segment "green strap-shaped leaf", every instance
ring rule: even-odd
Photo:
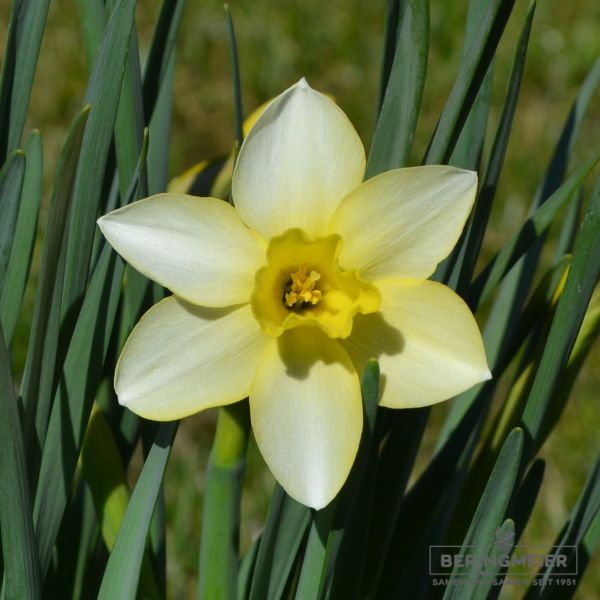
[[[175,66],[175,54],[172,53],[170,62],[164,75],[159,93],[149,126],[148,173],[148,193],[152,195],[167,190],[169,178],[169,155],[171,132],[171,120],[173,97],[173,82]]]
[[[234,598],[237,590],[237,572],[239,564],[239,537],[241,497],[246,465],[247,445],[250,431],[249,403],[245,400],[238,403],[220,408],[214,441],[207,468],[202,524],[202,532],[200,550],[198,595],[199,599],[226,598]]]
[[[119,451],[110,428],[100,411],[95,410],[89,421],[81,452],[81,463],[82,471],[91,492],[103,539],[109,551],[113,549],[120,529],[124,521],[130,496],[130,492],[125,469],[121,461]],[[142,562],[140,582],[140,588],[143,598],[151,599],[160,597],[147,551]]]
[[[185,0],[170,1],[166,0],[162,5],[157,27],[151,45],[144,75],[143,87],[138,55],[137,36],[132,32],[127,69],[125,73],[115,127],[117,156],[120,179],[121,194],[124,194],[139,155],[144,125],[151,125],[149,160],[154,163],[149,170],[150,194],[166,190],[168,162],[168,144],[172,89],[168,82],[173,77],[174,38],[180,23]],[[106,21],[104,4],[95,0],[80,0],[80,7],[84,35],[90,66],[95,59]],[[160,112],[164,115],[157,119],[155,114],[160,94],[163,98]],[[112,0],[106,6],[110,9],[115,8],[116,1]],[[155,164],[153,157],[156,153],[161,159],[159,164]],[[164,184],[156,186],[154,181],[158,178]]]
[[[430,412],[429,408],[386,411],[380,407],[378,417],[380,421],[387,415],[389,422],[389,431],[376,431],[376,435],[381,438],[377,442],[381,447],[378,461],[374,492],[373,510],[371,516],[370,538],[368,542],[367,556],[363,581],[363,590],[377,589],[386,561],[400,515],[410,475],[413,469],[422,437]]]
[[[600,176],[596,181],[581,227],[575,241],[572,264],[567,279],[564,291],[560,299],[543,354],[523,414],[523,423],[532,451],[539,443],[545,418],[554,392],[572,350],[595,286],[600,276]]]
[[[172,444],[178,427],[178,421],[161,424],[129,502],[125,516],[106,567],[97,600],[113,600],[117,598],[135,598],[138,587],[148,533]]]
[[[166,598],[167,578],[167,522],[166,507],[165,484],[162,480],[158,494],[154,512],[151,520],[149,532],[149,550],[144,557],[141,568],[140,583],[140,592],[148,598],[148,592],[142,591],[152,584],[152,592],[156,591],[156,596],[160,598]],[[147,580],[150,575],[150,581]]]
[[[503,162],[517,99],[519,86],[524,63],[533,12],[530,7],[518,45],[507,96],[486,172],[486,180],[481,184],[474,212],[454,249],[446,259],[439,264],[433,276],[434,280],[447,283],[450,288],[457,290],[462,284],[459,294],[464,296],[464,283],[459,280],[465,262],[470,263],[477,260],[480,248],[470,249],[466,245],[479,239],[479,245],[485,231],[497,182]],[[493,62],[490,66],[463,128],[449,162],[454,166],[478,171],[484,144],[491,89]],[[487,3],[480,0],[472,0],[469,4],[469,10],[467,22],[467,38],[463,47],[462,61],[466,60],[469,46],[477,32],[477,28],[485,13]]]
[[[494,300],[483,330],[483,338],[489,366],[495,378],[465,392],[455,399],[438,437],[437,446],[442,446],[447,438],[458,424],[473,402],[481,401],[479,394],[482,390],[494,390],[498,379],[504,372],[531,332],[536,331],[546,318],[549,303],[555,287],[552,283],[551,279],[562,274],[570,259],[565,259],[546,274],[523,309],[517,318],[513,317],[514,303],[514,288],[513,281],[509,280],[502,285]],[[512,335],[506,335],[508,323],[511,323]]]
[[[324,568],[324,579],[320,591],[327,591],[328,596],[334,598],[349,597],[360,589],[367,556],[367,546],[371,524],[370,516],[373,510],[378,510],[374,503],[374,492],[380,436],[376,435],[377,425],[377,411],[380,395],[380,370],[377,362],[370,359],[365,368],[362,383],[362,391],[365,419],[359,452],[353,469],[336,505],[336,513],[328,539]]]
[[[382,566],[377,590],[380,597],[395,597],[404,592],[409,597],[418,597],[425,593],[428,583],[427,578],[415,578],[413,573],[426,571],[429,560],[429,545],[444,543],[450,519],[453,515],[466,472],[476,446],[485,399],[474,405],[443,448],[437,453],[415,485],[410,489],[401,505],[392,530],[385,562]],[[407,539],[411,540],[410,544],[405,543]]]
[[[149,184],[150,193],[165,191],[168,178],[168,146],[171,107],[172,83],[175,50],[174,46],[176,34],[180,24],[185,0],[164,0],[160,13],[144,69],[142,92],[142,102],[143,110],[138,110],[135,115],[136,128],[139,132],[139,122],[151,127],[152,148],[149,152],[150,159]],[[136,72],[130,78],[131,86],[125,77],[124,87],[130,90],[124,92],[129,98],[130,109],[134,105],[140,108],[139,90],[134,91],[132,86],[137,88],[139,84],[139,76],[137,72],[136,55],[132,49],[129,54],[129,72]],[[128,169],[126,164],[136,160],[135,149],[139,146],[139,142],[133,142],[123,137],[121,147],[127,154],[121,156],[119,169],[121,188],[121,199],[123,195],[123,181],[127,182]],[[111,191],[103,205],[105,212],[112,210],[118,206],[119,186],[115,178]],[[162,105],[160,110],[164,115],[159,119],[161,127],[156,124],[155,110],[160,95],[162,95]],[[125,129],[129,126],[125,116],[120,121]],[[155,154],[161,161],[157,166]],[[132,45],[136,46],[136,40],[132,37]],[[113,6],[116,0],[111,0]]]
[[[576,380],[590,352],[600,336],[600,293],[597,293],[591,302],[588,310],[585,315],[572,351],[567,364],[564,368],[554,394],[545,415],[542,428],[538,440],[538,446],[542,445],[557,424],[567,403]]]
[[[144,115],[142,95],[142,79],[137,40],[137,35],[134,28],[131,34],[127,61],[123,78],[117,114],[115,121],[115,145],[121,197],[125,197],[131,179],[135,171],[137,162],[141,151],[144,133]]]
[[[48,430],[43,452],[34,508],[34,515],[40,550],[40,560],[43,573],[47,568],[67,499],[79,452],[107,354],[121,294],[124,263],[112,250],[108,244],[104,244],[95,268],[63,362],[48,425]],[[124,203],[129,202],[147,190],[145,171],[148,141],[145,135],[141,154]]]
[[[8,159],[0,171],[0,291],[4,290],[17,221],[23,181],[26,165],[25,153],[16,150]]]
[[[7,43],[2,63],[2,73],[0,81],[0,165],[4,162],[6,156],[21,146],[21,140],[25,123],[35,72],[50,0],[39,0],[35,2],[24,0],[13,0]]]
[[[592,97],[600,81],[600,58],[598,58],[588,74],[579,91],[564,124],[557,144],[551,159],[543,181],[536,195],[534,206],[542,204],[558,187],[563,180],[570,160],[575,142]]]
[[[86,102],[92,105],[84,135],[74,188],[66,258],[65,279],[61,317],[69,315],[70,323],[74,321],[78,306],[87,284],[96,218],[105,175],[105,171],[119,100],[124,71],[127,64],[128,52],[134,17],[135,0],[119,0],[107,26],[86,93]]]
[[[119,187],[121,198],[125,197],[132,176],[135,170],[142,146],[145,126],[142,93],[142,78],[136,29],[133,28],[130,36],[127,61],[124,68],[121,90],[114,128],[116,153]],[[109,16],[117,7],[117,0],[107,0],[106,5],[106,11]]]
[[[294,598],[298,600],[305,598],[320,598],[320,590],[324,581],[324,565],[326,558],[327,537],[332,527],[335,510],[335,499],[330,505],[314,513],[307,540]]]
[[[250,590],[253,580],[254,570],[262,536],[259,536],[254,542],[251,547],[241,559],[238,571],[238,585],[237,596],[238,600],[246,600],[249,598]]]
[[[573,147],[587,109],[594,91],[600,81],[600,58],[586,78],[577,96],[561,132],[558,142],[543,180],[536,193],[533,203],[533,210],[551,200],[552,196],[564,179],[571,156]],[[512,290],[513,302],[513,308],[510,317],[514,317],[518,313],[520,305],[528,293],[533,281],[545,239],[543,232],[528,250],[525,256],[516,264],[504,285]],[[505,337],[512,335],[513,319],[509,318],[507,325]]]
[[[511,519],[506,519],[496,530],[496,539],[489,550],[490,565],[496,565],[485,568],[485,575],[481,576],[479,580],[473,584],[471,589],[467,588],[471,594],[466,596],[474,600],[490,600],[494,593],[499,591],[502,588],[494,581],[507,571],[501,565],[502,562],[507,560],[511,553],[515,545],[515,522]]]
[[[486,133],[492,87],[494,63],[492,59],[463,127],[449,161],[449,164],[465,169],[478,171],[484,144]],[[471,45],[476,37],[487,10],[489,4],[487,0],[469,0],[467,18],[461,57],[461,62],[466,59]]]
[[[447,538],[453,540],[462,539],[468,525],[468,519],[482,492],[504,440],[512,428],[519,423],[519,419],[529,388],[533,367],[529,362],[531,358],[529,350],[537,339],[543,344],[543,332],[547,330],[554,313],[555,303],[554,296],[562,289],[561,276],[565,276],[569,260],[565,260],[562,264],[549,271],[542,280],[524,309],[509,345],[503,345],[503,330],[509,314],[510,304],[504,289],[495,302],[484,331],[484,338],[489,355],[490,367],[495,375],[493,379],[482,386],[480,392],[470,391],[464,394],[457,400],[457,404],[446,421],[438,443],[442,444],[452,427],[453,418],[463,410],[469,410],[478,403],[483,416],[485,416],[501,375],[517,353],[522,355],[525,368],[512,388],[509,396],[494,420],[488,421],[484,430],[476,435],[476,440],[483,439],[476,461],[469,468],[470,459],[465,468],[469,467],[468,478],[457,486],[454,477],[449,486],[455,489],[457,495],[454,501],[453,515]]]
[[[57,576],[66,589],[64,593],[58,592],[53,596],[76,599],[84,597],[85,589],[89,589],[89,584],[86,579],[97,557],[97,552],[99,536],[97,519],[90,492],[82,485],[80,490],[81,501],[78,497],[72,505],[80,504],[81,508],[77,510],[71,510],[64,516],[71,521],[68,525],[63,523],[62,530],[70,532],[77,531],[76,540],[67,535],[67,539],[60,549],[62,564],[66,567],[73,565],[73,570],[63,576],[60,572]],[[69,552],[68,557],[72,557],[70,561],[64,555]]]
[[[264,598],[281,598],[297,557],[298,552],[311,520],[311,510],[288,496],[281,486],[277,485],[272,497],[258,551],[252,576],[249,596],[250,600],[260,600]]]
[[[15,396],[8,353],[0,325],[0,457],[0,528],[4,575],[1,596],[9,599],[36,600],[41,598],[41,584],[37,548],[31,515],[31,505],[26,460],[17,401]]]
[[[35,480],[46,432],[54,390],[54,381],[59,330],[60,301],[62,294],[64,255],[61,250],[71,196],[85,124],[89,113],[87,106],[75,119],[70,129],[58,162],[43,248],[28,349],[21,389],[25,415],[24,422],[26,446],[28,450],[29,470]]]
[[[103,0],[78,0],[80,16],[80,23],[82,30],[85,45],[88,71],[92,71],[101,42],[106,23],[105,8]]]
[[[490,364],[494,364],[496,359],[501,362],[510,354],[508,349],[517,346],[515,339],[522,336],[521,332],[523,321],[518,318],[521,308],[530,290],[539,253],[539,241],[560,210],[580,189],[584,178],[597,162],[600,153],[583,165],[565,182],[560,186],[570,151],[589,102],[592,93],[600,78],[600,59],[590,72],[578,94],[566,121],[543,182],[534,200],[534,210],[532,215],[473,282],[465,298],[474,310],[488,299],[502,280],[502,282],[484,331],[486,350]],[[474,389],[463,394],[454,402],[439,439],[441,443],[460,420],[477,396]],[[496,364],[491,370],[498,375]],[[540,207],[541,202],[548,205]]]
[[[539,585],[529,587],[525,600],[532,600],[544,598],[563,598],[567,597],[561,586],[552,585],[552,576],[561,577],[561,573],[577,572],[576,587],[580,583],[591,558],[600,543],[600,455],[592,468],[585,485],[562,530],[554,545],[553,552],[567,557],[567,564],[561,567],[551,564],[541,570],[536,576]],[[573,588],[569,588],[568,598],[572,596]]]
[[[81,589],[81,580],[87,580],[85,588],[90,588],[89,582],[90,576],[93,572],[93,561],[97,560],[98,554],[98,548],[101,544],[98,533],[98,525],[90,494],[79,478],[73,490],[69,502],[69,509],[65,514],[53,553],[53,561],[52,566],[44,581],[44,597],[72,599],[82,597],[74,594],[77,588]]]
[[[39,547],[41,569],[44,574],[48,567],[56,537],[71,488],[71,483],[93,400],[110,339],[121,289],[124,264],[109,247],[105,245],[90,282],[59,378],[58,387],[51,412],[43,451],[34,507],[34,518]]]
[[[225,3],[224,7],[227,25],[228,33],[229,50],[231,63],[231,68],[233,87],[234,113],[235,117],[234,121],[235,125],[235,141],[241,145],[243,138],[243,124],[244,120],[243,111],[240,74],[238,50],[233,19],[229,5]]]
[[[379,115],[385,96],[394,59],[396,52],[400,15],[400,0],[386,0],[386,9],[384,25],[384,34],[382,58],[380,74],[379,89],[377,109],[377,115]]]
[[[143,101],[146,125],[150,120],[150,116],[154,113],[155,107],[161,88],[174,53],[175,41],[186,0],[164,0],[161,9],[143,73]]]
[[[559,234],[555,244],[554,255],[554,262],[557,263],[567,254],[572,252],[573,245],[579,225],[581,217],[584,196],[583,189],[580,189],[575,200],[571,201],[567,207],[563,216],[562,216]]]
[[[467,484],[463,490],[461,504],[463,508],[462,513],[473,507],[483,488],[503,443],[511,430],[519,424],[539,359],[544,348],[549,328],[555,313],[556,305],[562,291],[570,263],[570,258],[566,256],[562,263],[550,269],[542,278],[524,311],[522,318],[524,328],[529,322],[531,332],[527,337],[524,347],[519,349],[519,364],[510,389],[502,405],[493,418],[489,419],[481,435],[480,449],[477,458],[471,467]],[[456,515],[459,522],[461,515]]]
[[[478,32],[460,66],[455,82],[439,120],[423,162],[427,164],[435,164],[446,163],[451,155],[464,123],[470,111],[496,50],[497,46],[513,7],[515,0],[490,0],[488,9],[484,18],[480,23]]]
[[[501,526],[504,520],[508,506],[517,483],[524,441],[523,430],[516,429],[511,432],[503,446],[474,515],[464,541],[459,555],[463,557],[468,554],[470,545],[478,548],[478,552],[488,554],[493,551],[497,528]],[[469,587],[465,586],[449,586],[444,595],[444,600],[473,598],[478,586]],[[479,571],[477,563],[463,569],[456,566],[453,572],[453,576],[467,577],[470,581],[475,581],[483,577]]]
[[[557,144],[542,182],[537,191],[533,203],[533,209],[545,203],[563,181],[572,155],[572,151],[587,110],[595,90],[600,82],[600,57],[591,69],[582,85],[564,124]],[[535,274],[535,269],[541,253],[543,241],[543,236],[528,252],[527,259],[522,262],[517,269],[518,275],[517,294],[525,294]]]
[[[0,316],[7,343],[12,339],[22,304],[35,242],[35,237],[42,192],[43,166],[43,154],[42,141],[39,132],[35,131],[30,135],[25,148],[25,153],[27,157],[18,216],[16,224],[13,243],[4,285],[0,295]]]
[[[511,512],[515,523],[515,541],[517,543],[523,533],[532,513],[540,491],[543,481],[546,462],[542,459],[536,459],[527,472],[520,486],[515,499],[513,508]]]
[[[486,171],[481,185],[473,215],[469,223],[467,232],[463,243],[462,260],[458,261],[455,267],[455,276],[450,278],[450,284],[460,295],[464,295],[472,277],[480,251],[495,196],[507,149],[517,104],[534,13],[536,5],[534,1],[530,6],[521,35],[519,39],[508,85],[506,97],[493,143]]]
[[[429,40],[429,0],[409,0],[400,4],[398,18],[397,40],[394,57],[377,121],[368,160],[365,178],[369,178],[379,173],[407,165],[416,127],[426,75]]]
[[[600,58],[588,75],[577,96],[564,125],[557,145],[543,180],[534,197],[532,211],[550,201],[562,182],[571,159],[572,149],[593,93],[600,80]],[[513,335],[515,317],[519,314],[520,307],[527,296],[532,285],[546,235],[541,233],[527,252],[515,265],[503,285],[512,298],[512,307],[506,324],[504,328],[506,340]]]
[[[577,169],[525,222],[520,228],[492,259],[472,284],[466,298],[467,302],[474,311],[491,296],[498,284],[516,263],[549,228],[558,212],[560,211],[579,189],[584,180],[600,159],[600,153],[597,153],[594,157]]]

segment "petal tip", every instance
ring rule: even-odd
[[[120,379],[118,379],[119,373],[119,369],[120,365],[117,364],[114,381],[113,382],[113,386],[116,397],[119,404],[124,407],[128,407],[130,398],[127,398],[125,393],[121,385]]]
[[[123,393],[120,393],[115,390],[115,391],[119,405],[130,410],[135,413],[136,411],[132,410],[130,406],[130,399],[126,398]]]
[[[305,77],[303,77],[296,83],[295,87],[296,87],[303,90],[311,89]]]
[[[111,222],[110,215],[110,213],[107,214],[102,216],[97,219],[96,222],[102,233],[106,238],[107,232],[107,228]]]
[[[291,491],[286,489],[287,493],[298,502],[316,511],[319,511],[327,507],[337,496],[342,486],[337,488],[333,494],[315,493],[315,490],[312,490],[306,494],[300,493],[296,490]]]
[[[327,507],[333,500],[335,496],[334,497],[325,501],[324,500],[320,500],[317,502],[312,502],[314,503],[307,505],[311,508],[317,511],[320,511]]]
[[[489,369],[487,369],[483,372],[482,377],[482,381],[488,381],[492,379],[494,377]]]
[[[461,178],[468,186],[468,187],[477,186],[478,182],[478,175],[477,171],[465,169],[454,168],[454,171],[460,179]]]

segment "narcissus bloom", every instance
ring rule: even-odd
[[[382,376],[381,405],[393,408],[419,407],[443,401],[490,377],[480,332],[466,304],[446,286],[426,280],[456,243],[474,202],[477,174],[443,165],[392,170],[363,182],[366,155],[358,135],[341,109],[302,80],[273,100],[244,140],[233,175],[232,188],[234,207],[218,199],[171,194],[152,196],[100,218],[99,226],[109,242],[133,267],[174,292],[145,313],[127,341],[116,370],[115,385],[119,401],[137,414],[153,420],[171,420],[249,397],[252,425],[258,446],[275,477],[292,497],[316,509],[327,505],[341,488],[355,459],[363,424],[359,377],[369,357],[379,359]]]

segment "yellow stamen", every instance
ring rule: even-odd
[[[305,304],[315,305],[320,301],[322,296],[321,291],[315,288],[316,283],[322,276],[314,270],[308,271],[308,265],[304,264],[299,267],[297,271],[290,273],[290,283],[286,286],[284,296],[286,306],[290,308],[298,308]]]

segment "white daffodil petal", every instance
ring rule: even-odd
[[[393,408],[408,408],[426,406],[448,399],[491,377],[487,364],[482,339],[474,317],[462,299],[446,286],[431,281],[389,280],[378,283],[382,298],[381,312],[356,316],[351,336],[343,344],[360,372],[370,357],[379,359],[382,376],[382,392],[381,405]]]
[[[458,240],[474,201],[477,185],[477,173],[446,166],[424,166],[389,171],[364,182],[343,200],[334,214],[329,226],[329,233],[339,233],[345,241],[340,253],[340,264],[345,268],[358,268],[363,276],[372,281],[392,277],[403,277],[425,279],[431,275],[440,261],[447,256]]]
[[[249,305],[224,309],[203,308],[169,297],[154,306],[144,315],[131,334],[120,356],[115,375],[115,388],[120,403],[142,417],[158,421],[175,420],[211,407],[233,403],[247,396],[252,378],[263,350],[269,339],[263,334],[251,313]]]
[[[345,481],[356,456],[362,430],[362,406],[358,376],[347,354],[339,344],[314,327],[302,327],[288,331],[269,346],[265,352],[251,387],[250,404],[253,430],[261,453],[276,478],[289,495],[305,505],[320,509],[329,503],[336,495]]]
[[[245,226],[232,206],[218,199],[197,197],[179,194],[160,194],[134,203],[103,216],[98,221],[102,233],[119,254],[141,273],[170,289],[177,295],[195,304],[220,307],[233,305],[249,301],[254,283],[254,275],[264,262],[264,247],[261,240]]]
[[[340,108],[325,96],[314,91],[303,79],[272,101],[250,131],[242,146],[233,175],[232,190],[235,205],[245,223],[268,239],[292,227],[301,228],[313,237],[322,235],[336,206],[347,193],[359,184],[364,175],[365,161],[364,148],[353,126]]]

